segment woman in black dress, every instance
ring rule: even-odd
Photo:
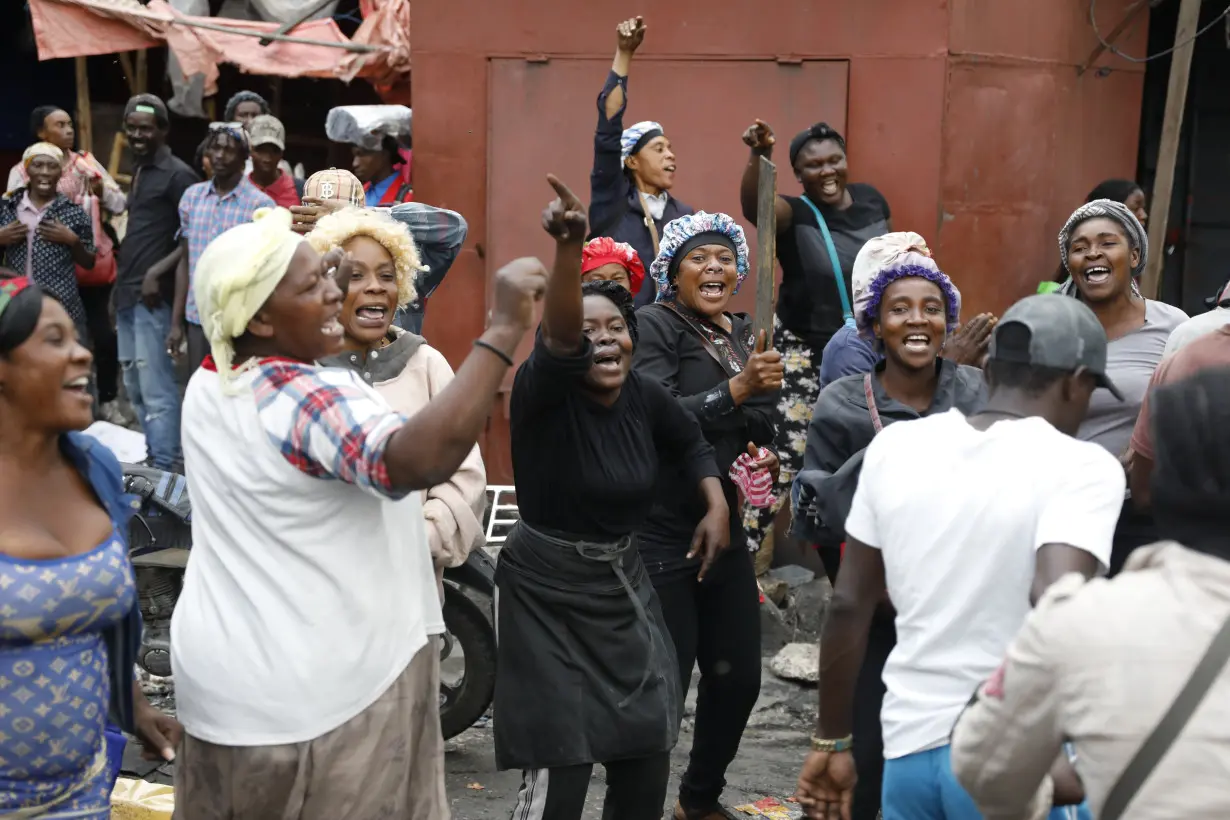
[[[780,354],[754,342],[751,316],[726,312],[727,305],[748,272],[748,250],[742,229],[728,215],[699,212],[670,222],[664,229],[660,253],[651,270],[658,284],[657,302],[637,312],[641,333],[634,360],[634,371],[661,382],[698,421],[715,454],[728,506],[731,549],[706,568],[688,554],[691,535],[706,511],[684,480],[678,464],[662,464],[656,503],[640,534],[640,553],[659,596],[678,660],[681,689],[685,694],[697,660],[701,668],[692,752],[674,811],[675,820],[715,820],[731,816],[719,805],[726,769],[734,758],[760,688],[760,621],[758,588],[739,513],[737,489],[728,472],[741,455],[750,468],[776,475],[778,458],[770,449],[774,435],[772,416],[783,373]]]
[[[709,561],[729,544],[729,511],[713,455],[697,423],[658,381],[630,371],[638,332],[630,293],[614,281],[581,284],[581,257],[587,219],[582,205],[563,184],[549,177],[560,196],[544,213],[543,227],[557,240],[557,256],[545,296],[543,318],[531,355],[516,374],[510,406],[514,475],[521,518],[501,551],[496,577],[499,666],[495,695],[497,767],[523,769],[523,783],[513,817],[541,820],[578,820],[583,810],[593,765],[602,762],[607,772],[606,820],[659,820],[665,798],[670,752],[677,740],[680,697],[674,649],[662,622],[661,609],[637,551],[636,538],[654,503],[656,480],[662,463],[678,464],[706,510],[692,534],[690,551]]]

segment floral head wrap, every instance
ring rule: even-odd
[[[656,302],[672,297],[676,290],[672,275],[673,261],[676,255],[691,238],[703,233],[716,233],[724,235],[732,244],[736,257],[737,277],[734,292],[735,294],[749,273],[749,251],[743,229],[727,214],[698,211],[692,214],[680,217],[666,224],[663,228],[658,255],[651,266],[650,274],[657,284]]]
[[[584,245],[582,256],[582,274],[612,263],[621,265],[629,274],[631,292],[635,295],[640,291],[645,277],[644,265],[633,247],[626,243],[616,241],[610,237],[602,236],[591,240]]]
[[[234,392],[229,385],[238,371],[233,371],[234,340],[245,333],[248,324],[268,299],[287,272],[290,261],[304,238],[291,230],[292,214],[284,208],[256,210],[252,221],[227,230],[211,242],[202,253],[196,269],[193,287],[203,330],[210,343],[212,355],[226,392]]]
[[[42,289],[29,278],[23,276],[0,280],[0,354],[9,352],[24,343],[35,330],[42,308]]]

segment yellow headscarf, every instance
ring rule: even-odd
[[[23,167],[28,167],[33,158],[37,156],[48,156],[54,159],[62,166],[64,162],[64,152],[57,146],[45,141],[41,141],[30,146],[23,152],[22,159]]]
[[[211,351],[225,390],[231,392],[230,383],[236,374],[233,370],[234,340],[245,333],[248,324],[267,300],[286,273],[291,259],[304,238],[291,230],[292,214],[284,208],[262,208],[254,212],[253,221],[227,230],[206,247],[196,266],[193,288],[203,330],[211,345]]]

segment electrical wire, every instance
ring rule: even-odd
[[[1183,47],[1193,42],[1220,22],[1230,14],[1230,5],[1205,26],[1197,31],[1192,37],[1163,51],[1140,58],[1125,54],[1112,44],[1106,41],[1099,31],[1095,17],[1096,0],[1089,0],[1089,18],[1091,27],[1095,36],[1103,48],[1120,57],[1133,63],[1145,63],[1166,56]]]

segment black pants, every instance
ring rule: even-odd
[[[680,699],[681,711],[694,667],[698,661],[701,675],[698,687],[694,738],[688,766],[681,782],[679,801],[687,811],[714,810],[724,787],[726,770],[737,754],[741,738],[760,692],[761,676],[759,595],[751,554],[742,548],[743,539],[732,539],[732,548],[715,563],[703,583],[698,583],[695,571],[683,576],[653,578],[666,625],[676,648],[682,691]]]
[[[1127,500],[1124,504],[1113,536],[1111,562],[1108,573],[1112,578],[1121,571],[1129,555],[1138,547],[1157,542],[1156,526],[1151,511],[1140,511],[1134,508],[1131,501]]]
[[[894,611],[884,604],[876,610],[869,632],[866,652],[856,685],[853,719],[854,757],[858,777],[852,805],[852,820],[876,820],[881,808],[881,789],[884,765],[881,712],[886,689],[883,679],[883,671],[886,661],[896,642]],[[821,556],[831,584],[835,584],[840,561],[840,548],[836,546],[818,546],[817,550]]]
[[[602,816],[603,820],[661,820],[669,775],[669,752],[648,757],[605,763],[607,786]],[[592,763],[523,772],[523,781],[510,820],[578,820],[582,815],[593,769]]]
[[[111,284],[93,287],[80,287],[79,292],[85,309],[87,326],[92,345],[97,376],[97,399],[101,404],[116,400],[118,389],[119,367],[116,333],[111,319],[109,306],[112,289]]]

